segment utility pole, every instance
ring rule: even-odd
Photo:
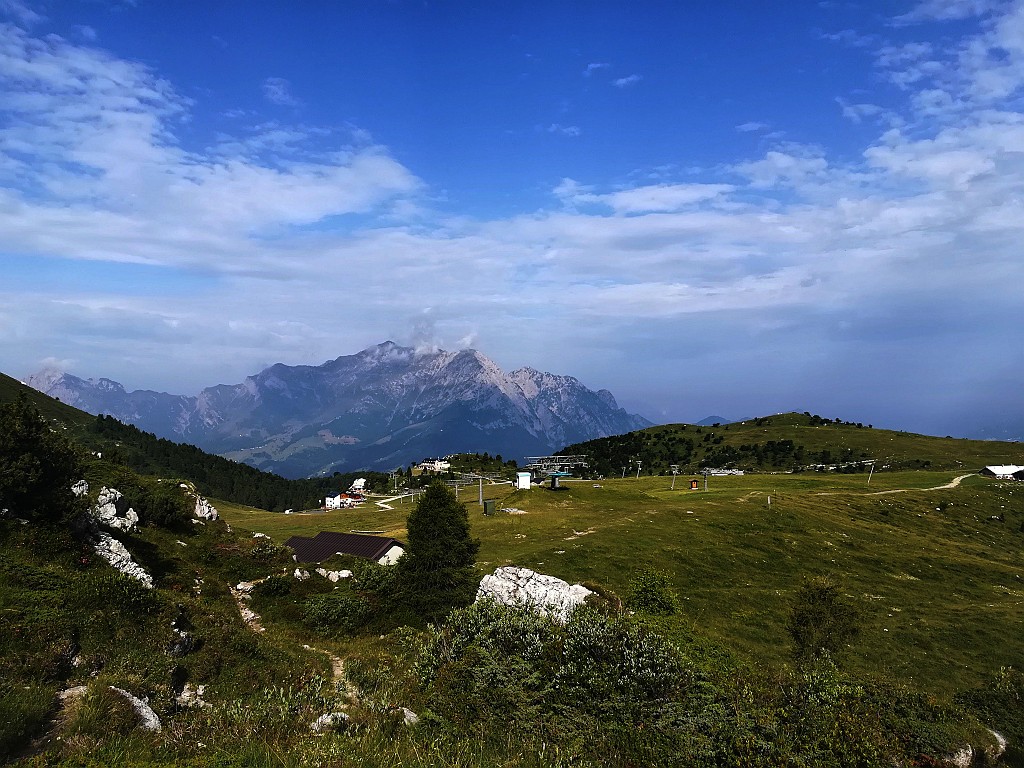
[[[481,507],[484,505],[483,492],[483,477],[479,477],[479,504]]]
[[[679,465],[674,464],[670,466],[670,470],[672,474],[672,483],[671,490],[674,490],[674,487],[679,470]]]
[[[641,469],[641,464],[642,462],[638,460],[637,463],[637,471],[636,478],[638,481],[640,473]]]

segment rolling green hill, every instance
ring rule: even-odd
[[[825,419],[811,414],[788,413],[729,424],[704,427],[684,424],[662,425],[626,434],[566,446],[560,453],[588,455],[590,472],[610,477],[636,473],[639,460],[641,473],[648,476],[669,473],[671,464],[679,465],[682,472],[695,473],[704,467],[727,468],[764,472],[812,470],[818,468],[849,472],[867,472],[872,461],[876,471],[911,469],[953,469],[976,470],[988,464],[1024,463],[1024,444],[936,437],[874,428],[870,425]]]

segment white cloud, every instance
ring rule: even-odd
[[[620,88],[628,87],[634,85],[643,79],[641,75],[636,74],[632,74],[628,76],[616,79],[613,81],[613,85]]]
[[[7,16],[23,26],[32,26],[43,21],[45,17],[34,10],[26,3],[19,0],[0,0],[0,13]]]
[[[885,110],[880,106],[868,103],[851,103],[842,98],[837,98],[837,102],[841,106],[843,116],[855,123],[860,123],[867,119],[873,118],[878,116],[884,114]]]
[[[799,186],[805,182],[822,176],[829,166],[826,159],[819,154],[806,150],[800,153],[771,150],[760,160],[738,164],[733,167],[734,171],[748,178],[754,188],[769,188],[779,186]]]
[[[628,214],[679,211],[699,203],[714,200],[735,189],[731,185],[721,184],[664,184],[644,186],[603,194],[597,194],[569,179],[564,179],[553,191],[563,201],[577,205],[600,205],[611,209],[617,214]]]
[[[997,0],[923,0],[909,12],[896,18],[896,23],[909,23],[930,20],[948,21],[965,19],[976,16],[986,15],[996,10],[1002,4]]]
[[[760,132],[766,130],[771,127],[767,123],[750,121],[752,122],[746,122],[736,126],[736,130],[740,132]]]
[[[328,217],[381,211],[419,191],[422,182],[364,135],[352,130],[338,137],[314,129],[267,125],[241,139],[226,138],[206,153],[185,151],[177,142],[173,130],[192,105],[143,66],[114,58],[98,49],[76,46],[53,35],[38,41],[11,27],[0,28],[0,79],[7,96],[8,118],[0,129],[0,178],[7,190],[0,193],[0,226],[6,233],[7,247],[23,253],[57,253],[71,257],[165,264],[194,264],[216,259],[224,270],[253,269],[259,251],[247,238],[277,233],[284,227],[311,225]]]
[[[588,64],[583,73],[584,77],[589,77],[596,71],[609,68],[611,66],[609,63],[599,62],[593,62]]]
[[[573,137],[579,136],[581,134],[581,130],[578,126],[570,125],[563,125],[555,123],[548,126],[547,132],[559,135]]]
[[[291,83],[286,79],[278,77],[267,77],[262,84],[263,93],[266,99],[272,103],[284,106],[297,106],[301,103],[292,95],[291,88]]]

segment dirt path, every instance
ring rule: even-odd
[[[921,489],[897,489],[873,492],[867,495],[882,495],[909,492],[917,490],[924,491],[928,491],[947,490],[956,488],[964,479],[970,477],[975,473],[961,475],[956,477],[948,483],[933,487]]]
[[[974,475],[976,473],[968,473],[956,477],[946,484],[927,488],[899,489],[894,489],[864,493],[864,495],[886,495],[919,491],[925,492],[954,489],[965,479]],[[813,495],[840,495],[854,491],[835,491],[833,492],[820,492]]]
[[[257,633],[262,633],[266,629],[262,626],[260,616],[247,605],[247,601],[251,598],[250,592],[254,585],[264,579],[261,579],[256,582],[242,582],[236,587],[229,585],[228,589],[235,601],[239,609],[240,614],[245,624],[253,631]]]

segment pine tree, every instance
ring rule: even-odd
[[[423,619],[433,621],[440,619],[453,608],[467,605],[473,600],[478,580],[473,567],[480,542],[471,538],[468,513],[464,504],[458,501],[454,493],[440,481],[434,481],[426,490],[410,514],[407,522],[408,538],[406,553],[398,562],[399,596],[404,603]]]
[[[71,485],[82,477],[81,462],[77,451],[69,442],[52,430],[23,394],[14,402],[0,405],[0,510],[9,509],[12,515],[26,518],[58,520],[69,514],[75,508],[75,498],[71,491]]]

